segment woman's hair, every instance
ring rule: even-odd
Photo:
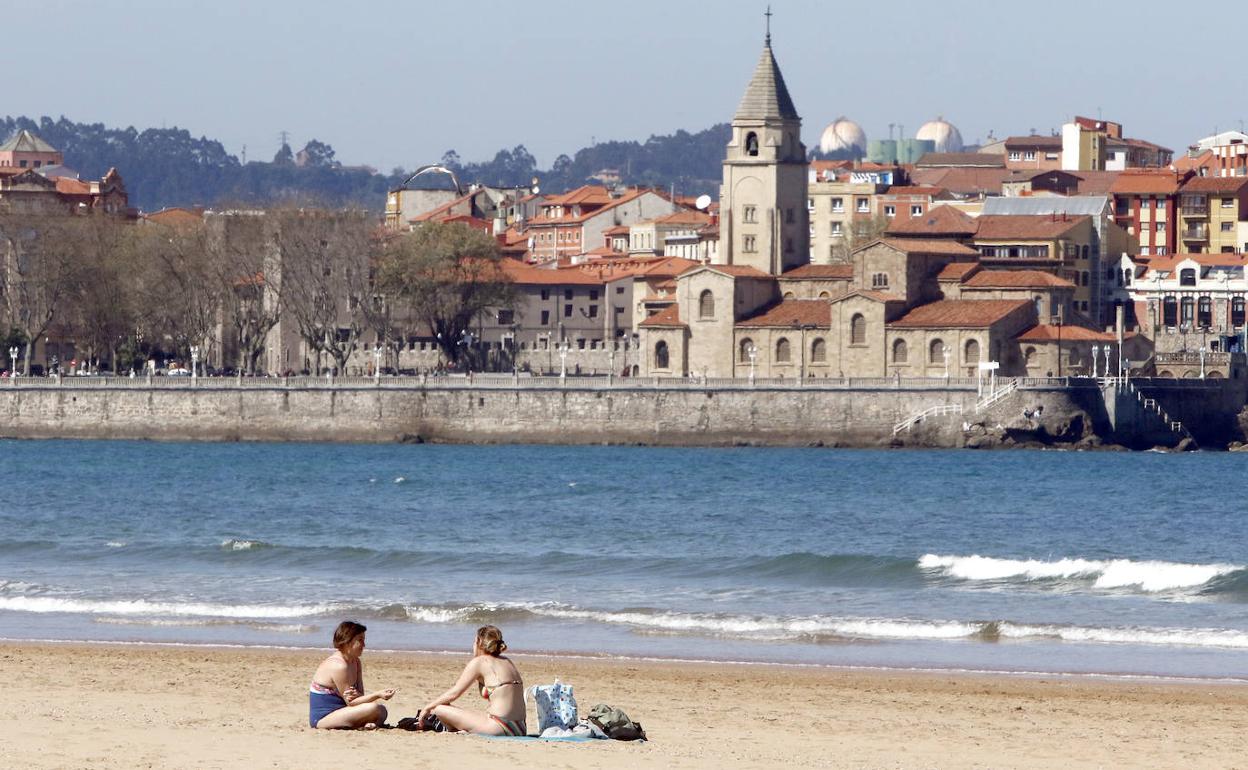
[[[353,621],[347,620],[340,623],[335,630],[333,637],[333,646],[340,651],[349,644],[357,637],[365,633],[367,629],[365,626]]]
[[[485,653],[496,657],[500,655],[507,649],[507,645],[503,640],[501,630],[495,626],[491,625],[486,625],[479,628],[477,632],[476,641],[479,648]]]

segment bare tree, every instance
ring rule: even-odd
[[[281,318],[281,272],[277,260],[277,247],[271,219],[262,212],[240,211],[212,216],[208,219],[211,263],[221,290],[223,324],[229,328],[236,346],[238,370],[254,375],[269,334]]]
[[[370,279],[377,226],[364,212],[335,212],[323,210],[285,210],[272,213],[279,262],[283,312],[295,325],[302,339],[316,356],[316,369],[320,371],[322,354],[332,359],[338,372],[345,372],[348,360],[359,346],[363,332],[368,328],[373,294]]]
[[[7,212],[0,215],[0,244],[3,260],[3,275],[0,285],[4,323],[24,341],[23,372],[29,375],[34,344],[66,310],[67,305],[77,289],[82,276],[79,256],[90,240],[87,230],[91,223],[87,217]]]
[[[117,350],[136,327],[132,292],[127,278],[131,263],[134,226],[110,217],[92,217],[81,230],[85,240],[79,254],[79,276],[69,306],[68,322],[73,338],[83,345],[86,361],[97,368],[104,358],[117,373]]]
[[[460,343],[480,315],[488,309],[512,307],[515,303],[515,290],[503,269],[496,241],[489,235],[460,223],[426,223],[412,232],[392,236],[386,241],[378,271],[379,285],[388,295],[402,302],[414,322],[428,327],[448,360],[457,361],[472,353]]]
[[[133,268],[134,307],[140,330],[152,342],[167,341],[175,355],[186,356],[190,346],[216,342],[214,333],[221,300],[221,291],[211,264],[206,228],[201,224],[170,226],[159,224],[147,224],[134,229],[130,252]]]

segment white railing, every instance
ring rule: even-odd
[[[930,407],[909,417],[893,426],[893,435],[895,436],[904,430],[910,432],[913,426],[920,423],[928,418],[948,414],[962,414],[962,404],[943,404]]]
[[[976,405],[976,411],[980,412],[990,407],[1015,391],[1019,386],[1019,379],[1012,379],[1002,387],[999,387],[984,398],[979,400]]]

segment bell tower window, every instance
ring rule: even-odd
[[[746,147],[746,155],[753,157],[757,157],[759,153],[759,146],[758,137],[755,132],[749,132],[746,137],[745,145]]]

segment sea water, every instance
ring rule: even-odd
[[[1239,483],[1248,470],[1244,454],[1157,454],[777,449],[0,441],[0,634],[2,638],[327,647],[335,624],[348,617],[367,624],[371,648],[466,651],[478,624],[500,624],[513,651],[803,664],[1248,679],[1248,530]]]

